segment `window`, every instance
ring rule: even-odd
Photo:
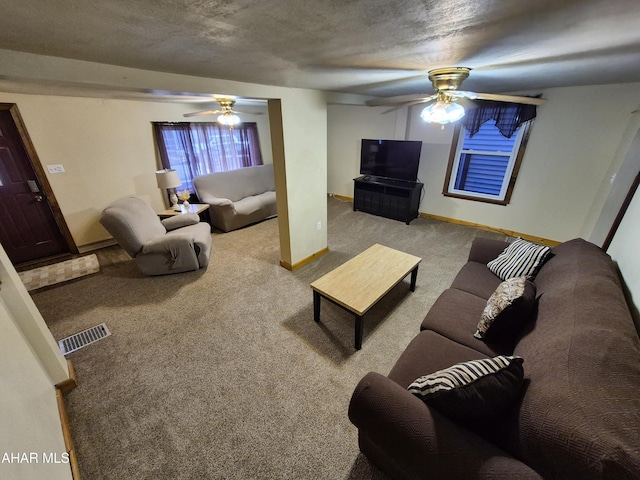
[[[456,126],[443,192],[444,196],[450,196],[505,205],[509,202],[528,138],[530,128],[533,120],[524,123],[517,127],[511,137],[507,138],[501,133],[494,120],[490,119],[482,124],[474,135],[470,136],[466,127],[460,124]]]
[[[182,182],[181,190],[186,189],[194,194],[193,178],[200,175],[243,168],[262,164],[257,127],[255,123],[248,122],[233,128],[223,127],[216,123],[202,122],[178,122],[174,123],[162,122],[153,122],[155,137],[163,168],[171,168],[176,170]]]

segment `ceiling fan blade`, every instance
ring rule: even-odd
[[[442,92],[454,99],[459,99],[463,98],[470,99],[474,99],[478,98],[478,94],[474,92],[457,90],[453,90],[444,92]]]
[[[250,112],[242,111],[232,110],[232,113],[236,114],[240,114],[257,115],[261,115],[265,113],[263,112]]]
[[[427,102],[433,99],[438,95],[435,94],[413,94],[409,95],[404,95],[391,97],[381,98],[377,98],[364,102],[369,106],[380,106],[393,105],[406,104],[414,102],[420,103]]]
[[[391,112],[404,108],[410,107],[416,105],[422,104],[429,103],[436,99],[438,95],[431,95],[433,96],[427,98],[421,99],[406,103],[400,104],[390,109],[383,111],[382,114],[390,113]]]
[[[470,93],[474,93],[475,97],[468,97],[483,100],[490,100],[516,103],[536,105],[541,105],[545,103],[545,99],[531,97],[519,96],[496,94],[483,93],[479,93],[469,92]]]
[[[224,112],[217,110],[205,110],[207,111],[202,111],[194,112],[183,114],[184,117],[190,117],[203,115],[207,115],[220,114]]]

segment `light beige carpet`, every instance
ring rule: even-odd
[[[100,268],[97,256],[94,254],[90,254],[50,265],[35,268],[27,271],[19,272],[19,276],[28,291],[30,291],[68,281],[98,272]]]
[[[105,321],[113,335],[69,355],[76,369],[79,385],[66,399],[82,477],[93,480],[106,479],[297,479],[358,480],[384,477],[358,452],[357,431],[346,417],[350,397],[358,380],[371,369],[386,375],[411,338],[416,335],[427,310],[465,262],[471,242],[475,236],[501,237],[497,234],[423,218],[409,224],[353,211],[350,203],[328,199],[328,240],[330,252],[293,273],[280,266],[277,218],[227,234],[214,234],[211,261],[206,270],[158,277],[144,277],[122,250],[115,246],[98,252],[101,273],[34,293],[33,298],[54,335],[58,339]],[[421,257],[416,290],[411,294],[407,277],[365,316],[362,350],[353,349],[354,317],[330,302],[322,302],[321,323],[314,323],[311,282],[376,242]]]

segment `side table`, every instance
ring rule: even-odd
[[[185,210],[184,205],[180,204],[181,209],[179,210],[167,209],[156,214],[161,218],[167,218],[172,216],[184,214],[189,213],[195,213],[199,215],[202,221],[204,221],[211,225],[210,216],[209,210],[210,206],[209,204],[189,204],[189,208]]]

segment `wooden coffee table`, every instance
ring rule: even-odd
[[[358,350],[362,348],[363,318],[367,311],[373,306],[387,293],[411,272],[410,291],[415,291],[418,268],[421,258],[378,244],[371,247],[312,283],[314,310],[314,322],[320,322],[320,299],[323,297],[342,307],[355,315],[355,347]]]

